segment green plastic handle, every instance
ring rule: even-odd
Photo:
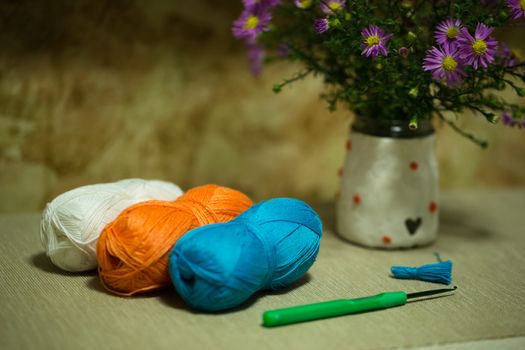
[[[332,317],[387,308],[403,305],[407,302],[407,293],[401,292],[389,292],[383,293],[373,296],[354,299],[343,299],[298,306],[267,311],[263,313],[263,325],[267,327],[277,326]]]

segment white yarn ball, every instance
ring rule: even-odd
[[[170,183],[156,180],[126,179],[118,182],[83,186],[64,193],[57,197],[46,206],[41,220],[40,233],[41,240],[47,254],[55,265],[64,270],[75,272],[91,270],[97,268],[96,247],[98,238],[104,227],[115,219],[124,210],[134,204],[149,200],[174,200],[183,193],[179,187]]]

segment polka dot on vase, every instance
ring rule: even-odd
[[[362,199],[360,195],[359,194],[355,194],[353,197],[353,201],[355,205],[359,205],[361,203]]]
[[[411,162],[409,165],[410,169],[414,171],[416,171],[418,168],[418,163],[416,162]]]
[[[348,140],[346,144],[346,149],[349,151],[353,150],[352,149],[352,141],[350,140]]]
[[[386,235],[385,234],[382,238],[383,243],[386,245],[391,244],[392,240],[390,236]]]
[[[435,213],[437,211],[438,207],[437,203],[433,201],[429,204],[428,209],[430,213]]]
[[[344,173],[344,172],[343,168],[339,168],[338,171],[338,173],[337,173],[339,177],[342,177]]]

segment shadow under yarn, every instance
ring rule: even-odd
[[[280,295],[285,294],[308,283],[311,279],[310,273],[307,273],[296,281],[285,287],[281,289],[274,290],[270,289],[266,289],[258,291],[249,297],[245,302],[230,309],[224,310],[219,310],[215,313],[223,313],[228,312],[228,313],[244,311],[244,310],[249,308],[256,303],[258,299],[265,296],[276,295]],[[206,313],[208,312],[201,311],[201,313]]]
[[[158,291],[158,296],[160,301],[167,306],[170,307],[181,310],[185,310],[191,313],[196,314],[200,313],[191,309],[188,306],[183,300],[177,293],[171,285],[170,288],[168,288]],[[142,294],[138,295],[133,296],[136,297],[142,295]]]
[[[69,272],[61,269],[53,264],[50,260],[45,253],[41,252],[34,255],[29,259],[31,264],[35,267],[45,272],[65,276],[76,277],[95,276],[97,272],[93,270],[82,272]]]
[[[136,294],[131,297],[134,299],[143,299],[158,298],[160,301],[168,306],[173,307],[179,309],[187,309],[187,307],[183,300],[177,295],[172,286],[168,286],[167,288],[155,290],[149,293]],[[86,281],[86,287],[92,290],[105,295],[108,295],[107,291],[100,283],[97,277],[95,277]],[[130,297],[121,297],[127,299]]]
[[[288,293],[292,290],[293,290],[307,284],[308,283],[312,280],[312,278],[311,274],[307,272],[307,273],[302,276],[301,278],[284,288],[275,290],[271,290],[271,289],[260,291],[255,294],[259,295],[280,295]]]
[[[105,290],[100,284],[98,280],[98,277],[93,277],[95,278],[89,279],[90,280],[86,281],[86,285],[89,289],[102,293],[107,294]]]
[[[227,223],[209,225],[192,230],[179,240],[170,254],[169,269],[173,284],[183,299],[193,308],[205,311],[231,310],[248,301],[260,290],[280,290],[286,288],[301,278],[312,265],[318,254],[322,232],[321,222],[314,210],[305,203],[295,199],[279,198],[257,204],[233,220]]]
[[[261,298],[265,296],[278,295],[285,294],[310,282],[312,278],[310,274],[307,273],[298,280],[283,289],[277,290],[262,290],[255,293],[247,299],[244,303],[227,310],[220,310],[214,311],[211,315],[220,315],[226,313],[230,313],[241,312],[251,307]],[[163,293],[160,294],[160,300],[166,305],[178,309],[183,309],[193,314],[205,314],[210,315],[210,312],[206,311],[193,309],[187,304],[184,301],[175,291],[169,289],[169,292]]]

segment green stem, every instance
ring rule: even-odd
[[[283,82],[274,85],[272,90],[276,93],[280,93],[282,90],[282,88],[296,81],[304,79],[304,78],[310,74],[310,73],[314,70],[309,68],[304,70],[297,73],[292,77],[288,79],[284,79]]]
[[[440,119],[450,126],[451,128],[462,136],[470,140],[479,146],[484,149],[488,147],[488,142],[483,140],[481,140],[474,136],[474,135],[463,130],[452,121],[446,118],[445,117],[440,111],[436,111]]]
[[[506,79],[502,79],[503,81],[512,87],[519,96],[523,96],[524,92],[523,93],[523,88],[521,88],[516,85],[511,81]]]

